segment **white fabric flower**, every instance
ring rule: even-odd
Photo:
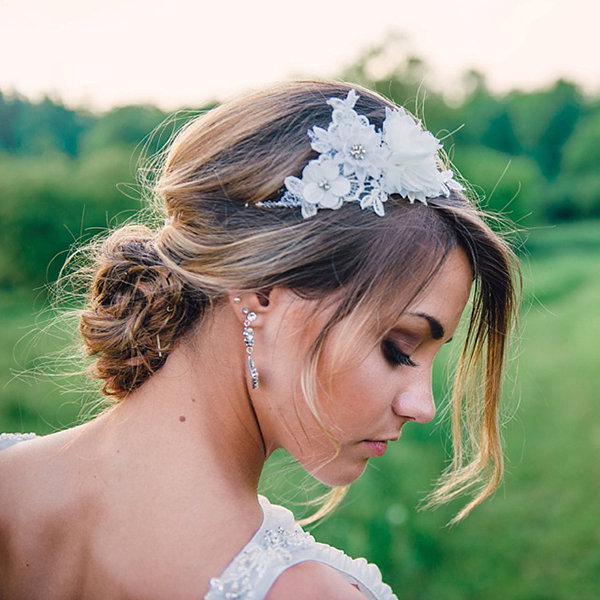
[[[383,127],[383,138],[390,151],[389,159],[383,174],[383,187],[389,193],[397,193],[407,198],[413,203],[416,199],[426,204],[426,199],[448,194],[448,190],[444,183],[445,177],[438,168],[437,153],[441,147],[439,141],[429,132],[422,129],[420,125],[402,109],[394,110],[386,109],[386,117]]]
[[[331,159],[326,158],[322,159],[310,161],[304,169],[302,173],[303,193],[304,198],[309,204],[313,204],[321,208],[337,209],[342,205],[344,196],[350,192],[351,185],[347,178],[340,173],[339,166]]]
[[[364,184],[366,177],[379,178],[386,156],[381,146],[381,134],[376,132],[374,126],[370,125],[366,127],[357,121],[342,135],[335,140],[338,152],[336,159],[342,166],[342,173],[347,176],[355,173],[359,181]]]
[[[438,139],[427,131],[402,108],[394,110],[387,108],[382,130],[377,130],[364,115],[357,114],[354,108],[358,95],[352,88],[345,99],[331,97],[327,102],[333,108],[331,121],[326,130],[316,126],[307,131],[312,147],[320,156],[307,164],[302,173],[302,179],[291,176],[285,178],[286,191],[280,200],[260,204],[264,206],[301,207],[303,218],[312,216],[321,208],[338,209],[346,202],[358,202],[361,208],[371,210],[381,217],[385,214],[384,205],[390,194],[398,194],[413,202],[417,200],[427,205],[427,198],[449,195],[451,190],[461,190],[462,186],[454,180],[452,170],[440,170],[438,152],[442,146]]]
[[[345,101],[333,98],[328,101],[334,108],[331,122],[327,130],[317,127],[308,132],[312,148],[320,153],[329,155],[334,161],[342,166],[342,174],[347,177],[355,173],[359,182],[363,184],[367,177],[379,179],[386,157],[386,152],[382,145],[382,136],[368,120],[365,116],[359,115],[352,109],[357,97],[355,91],[351,90],[354,94],[349,93]]]

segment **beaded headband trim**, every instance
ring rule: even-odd
[[[255,206],[272,207],[301,208],[303,218],[312,217],[320,209],[338,209],[346,202],[359,203],[361,209],[369,209],[382,217],[385,213],[384,204],[390,194],[400,194],[412,203],[419,201],[426,205],[427,199],[449,195],[451,190],[462,190],[462,186],[454,180],[452,170],[440,170],[438,152],[442,147],[440,141],[402,108],[392,110],[386,107],[386,116],[381,130],[377,130],[364,115],[359,115],[353,108],[359,96],[352,88],[345,99],[331,97],[326,101],[333,109],[331,122],[326,130],[316,126],[308,130],[311,146],[320,155],[304,166],[301,179],[290,175],[283,180],[286,190],[278,201],[257,202]]]

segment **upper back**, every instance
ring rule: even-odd
[[[117,487],[87,463],[78,467],[64,450],[66,439],[54,439],[50,436],[0,451],[0,593],[0,599],[9,598],[13,600],[87,598],[199,598],[209,574],[203,572],[205,561],[203,536],[194,533],[199,527],[194,516],[190,516],[187,537],[183,525],[165,515],[161,522],[153,513],[152,502],[145,506],[138,490],[121,488],[115,497],[109,491]]]
[[[296,525],[290,512],[261,498],[263,521],[257,531],[245,514],[227,514],[217,511],[193,514],[189,507],[156,514],[138,502],[133,509],[127,507],[123,495],[118,502],[108,502],[103,493],[102,473],[86,465],[83,473],[68,460],[69,434],[64,432],[15,446],[0,453],[0,598],[22,599],[115,598],[198,598],[209,587],[205,600],[219,600],[234,592],[253,592],[253,597],[277,600],[310,598],[317,588],[329,598],[367,598],[385,600],[396,599],[389,587],[382,583],[379,571],[363,559],[353,560],[334,548],[318,543]],[[140,499],[139,491],[130,490],[134,499]]]
[[[4,435],[2,443],[3,450],[0,454],[0,564],[1,598],[41,597],[44,593],[52,599],[52,589],[69,587],[60,569],[53,569],[46,573],[41,563],[48,561],[42,557],[52,557],[52,562],[59,561],[67,567],[63,574],[74,573],[76,566],[73,562],[74,554],[69,557],[65,550],[73,545],[62,542],[70,537],[62,532],[61,522],[67,524],[69,516],[61,508],[61,498],[51,486],[43,469],[39,456],[31,444],[35,445],[38,441],[15,445],[20,440],[15,437],[11,439]],[[75,523],[78,515],[70,515]],[[73,548],[77,553],[80,548]]]

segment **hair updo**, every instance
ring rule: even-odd
[[[176,341],[199,317],[206,299],[202,292],[190,286],[163,264],[155,248],[154,235],[142,227],[124,229],[114,233],[104,244],[96,259],[96,273],[91,286],[88,308],[82,312],[79,329],[88,353],[97,356],[94,375],[104,381],[102,390],[105,395],[121,398],[128,392],[136,388],[162,365]]]
[[[93,375],[103,381],[103,392],[120,400],[144,383],[165,361],[170,350],[194,324],[201,324],[205,315],[230,292],[270,290],[273,286],[286,286],[306,298],[323,298],[336,290],[342,300],[313,347],[308,373],[316,373],[320,349],[332,327],[363,308],[365,328],[375,318],[397,320],[398,313],[390,314],[390,299],[408,305],[438,272],[450,250],[458,246],[465,250],[473,269],[475,286],[469,329],[455,379],[453,407],[455,462],[436,499],[446,499],[464,488],[492,463],[492,477],[472,505],[488,495],[500,478],[502,463],[497,421],[500,386],[508,333],[516,313],[514,256],[507,246],[487,225],[476,208],[460,193],[411,205],[403,198],[390,196],[384,218],[350,203],[337,210],[323,210],[305,220],[298,209],[260,207],[256,203],[280,199],[285,176],[298,175],[315,155],[306,131],[315,125],[326,129],[331,119],[330,97],[345,98],[352,87],[360,93],[354,109],[380,129],[392,103],[372,92],[342,83],[302,81],[282,84],[217,107],[186,124],[169,147],[152,194],[167,216],[166,225],[157,231],[144,227],[124,227],[114,232],[97,251],[88,307],[81,314],[80,330],[87,353],[94,356]],[[477,393],[465,393],[465,382],[478,372],[483,366]],[[463,452],[461,425],[464,410],[472,453]],[[311,397],[306,400],[317,417]]]

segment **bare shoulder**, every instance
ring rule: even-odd
[[[273,585],[266,596],[266,600],[314,600],[314,598],[326,598],[330,600],[365,600],[365,596],[355,587],[347,582],[336,570],[329,566],[315,561],[306,561],[293,566],[283,572]]]
[[[57,521],[55,508],[61,503],[60,487],[66,479],[62,470],[53,468],[65,435],[54,434],[42,437],[20,442],[0,451],[0,580],[7,598],[23,598],[34,597],[31,590],[27,588],[36,578],[41,566],[50,563],[49,558],[59,554],[56,535],[57,527],[64,519]]]
[[[43,488],[40,484],[40,478],[46,474],[48,469],[48,463],[57,452],[59,441],[66,436],[66,431],[46,436],[24,440],[0,451],[0,498],[4,501],[10,498],[19,496],[26,493],[37,486],[38,495]]]
[[[35,444],[36,440],[30,440],[21,442],[0,451],[0,523],[3,516],[6,519],[19,504],[17,501],[19,497],[28,486],[32,478],[31,474],[33,462],[31,458],[30,446]]]
[[[0,453],[0,579],[3,583],[5,588],[14,592],[14,577],[12,573],[16,562],[15,555],[16,536],[15,531],[20,529],[22,522],[26,520],[29,505],[27,495],[30,479],[27,457],[29,450],[23,448],[34,442],[24,441],[4,449]]]

